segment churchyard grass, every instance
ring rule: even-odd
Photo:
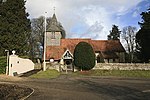
[[[89,70],[91,71],[87,71],[79,72],[79,71],[72,74],[74,76],[110,76],[125,77],[131,77],[146,78],[150,78],[150,71],[148,70]]]
[[[56,70],[48,69],[50,70],[42,71],[41,71],[36,74],[29,76],[32,78],[38,78],[49,79],[58,77],[60,74],[57,70]]]
[[[127,70],[92,70],[88,71],[81,71],[83,72],[78,71],[70,74],[68,75],[80,77],[85,76],[105,76],[112,77],[110,76],[121,77],[128,77],[143,78],[150,78],[150,71],[148,70],[129,70],[131,71]],[[41,71],[36,74],[35,74],[29,77],[34,78],[40,78],[49,79],[58,77],[61,73],[55,70],[52,70],[50,69],[46,71]]]

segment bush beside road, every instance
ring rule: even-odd
[[[4,74],[5,73],[6,65],[6,57],[5,56],[1,56],[0,59],[0,74]]]

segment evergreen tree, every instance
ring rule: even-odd
[[[93,49],[91,45],[85,42],[81,42],[77,44],[74,51],[74,65],[80,69],[81,70],[88,70],[92,69],[95,65],[95,54]]]
[[[30,21],[27,17],[28,17],[28,13],[25,12],[26,8],[25,7],[25,1],[23,0],[0,0],[0,33],[0,55],[4,55],[5,48],[11,51],[14,50],[16,50],[16,52],[22,55],[29,51],[29,47],[30,31],[31,30]]]
[[[137,50],[138,58],[143,62],[149,62],[150,56],[150,44],[149,46],[150,40],[150,7],[147,12],[142,12],[141,15],[143,20],[141,21],[143,22],[139,22],[139,24],[141,28],[136,35]]]
[[[119,40],[120,39],[120,35],[121,31],[119,31],[118,26],[114,25],[112,26],[112,30],[111,30],[109,35],[107,36],[108,38],[108,40]]]

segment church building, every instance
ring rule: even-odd
[[[95,52],[96,58],[96,63],[120,63],[125,62],[125,50],[122,45],[120,41],[118,40],[93,40],[89,38],[84,38],[86,39],[80,38],[65,38],[66,34],[65,35],[65,31],[60,23],[58,22],[55,14],[53,14],[50,24],[50,25],[47,29],[46,36],[47,34],[46,43],[46,60],[47,64],[51,60],[55,61],[52,63],[56,63],[63,66],[63,65],[67,65],[71,67],[69,68],[72,68],[73,57],[73,53],[76,46],[79,42],[86,42],[90,44]]]

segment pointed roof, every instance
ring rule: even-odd
[[[48,27],[47,31],[56,32],[62,31],[60,26],[57,20],[55,13],[54,13],[51,19],[49,27]]]
[[[55,14],[54,12],[52,19],[51,20],[51,24],[52,24],[56,25],[57,23],[57,19]]]

